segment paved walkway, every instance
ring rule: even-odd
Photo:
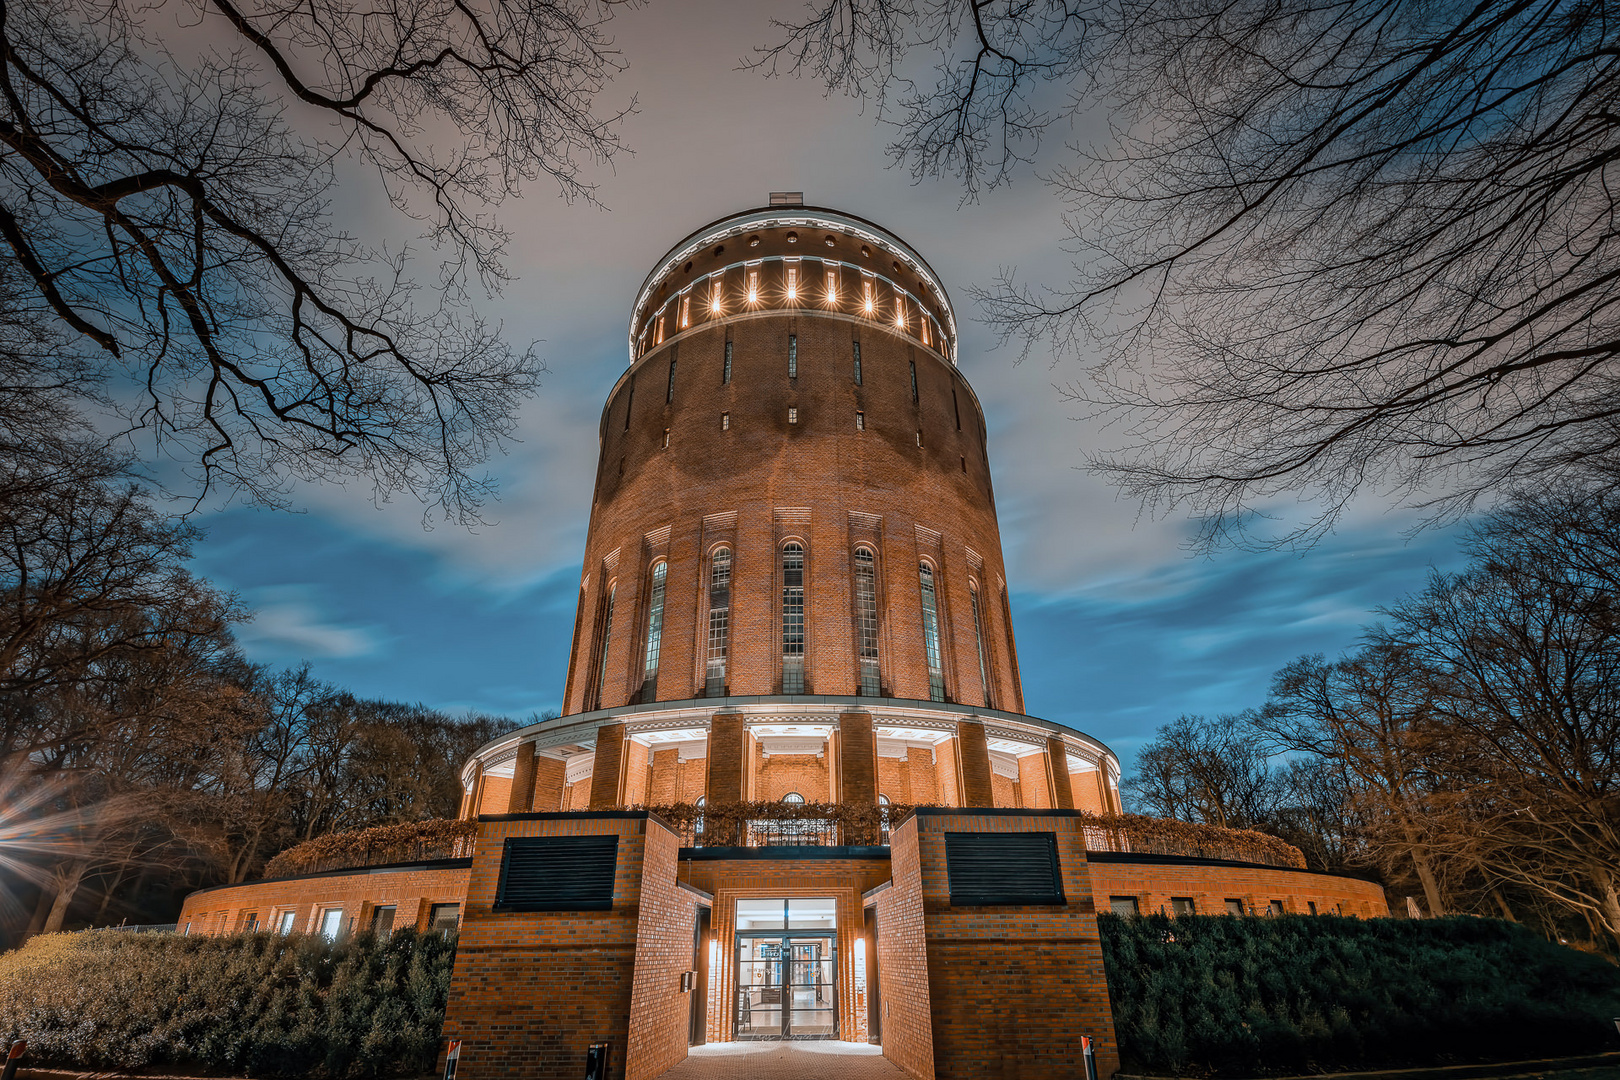
[[[661,1075],[658,1080],[906,1080],[905,1074],[881,1056],[881,1047],[866,1044],[835,1041],[787,1041],[717,1043],[691,1048],[687,1059]]]

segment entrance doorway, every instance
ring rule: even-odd
[[[736,940],[736,996],[734,1037],[738,1039],[834,1039],[838,1036],[836,905],[832,898],[738,900]]]

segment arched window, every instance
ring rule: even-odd
[[[855,605],[858,657],[859,696],[881,697],[881,681],[875,575],[875,559],[872,550],[864,546],[856,549],[854,560],[855,566]]]
[[[616,590],[616,581],[609,584],[603,603],[600,626],[601,630],[598,640],[598,656],[596,668],[596,679],[590,707],[594,709],[602,709],[603,695],[607,671],[609,647],[610,647]]]
[[[980,597],[977,583],[970,580],[969,584],[973,622],[975,631],[979,666],[985,706],[993,709],[994,703],[991,688],[981,613]]]
[[[891,805],[891,801],[887,795],[880,793],[878,797],[879,805],[886,806]]]
[[[804,606],[805,592],[804,571],[805,563],[803,546],[791,541],[782,548],[782,599],[781,622],[782,648],[782,694],[798,694],[804,692],[805,621]]]
[[[791,792],[783,796],[782,802],[788,804],[793,804],[797,805],[806,803],[804,797],[800,794],[796,792]]]
[[[925,561],[919,564],[919,570],[926,664],[928,673],[930,699],[936,701],[946,700],[941,655],[937,601],[933,568]]]
[[[660,560],[653,568],[645,639],[646,643],[643,681],[641,696],[643,702],[656,701],[658,676],[661,648],[661,637],[664,613],[667,562]]]
[[[729,548],[721,547],[711,555],[709,581],[709,609],[706,653],[705,696],[712,697],[723,696],[725,692],[729,635],[729,608],[732,555]]]

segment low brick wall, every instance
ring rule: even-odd
[[[1311,914],[1334,914],[1381,918],[1389,914],[1384,888],[1376,883],[1339,875],[1300,870],[1260,867],[1241,863],[1157,855],[1094,852],[1089,855],[1092,888],[1099,911],[1108,911],[1113,897],[1133,897],[1141,914],[1174,913],[1173,899],[1192,899],[1196,914],[1226,913],[1228,899],[1243,902],[1246,913],[1264,914],[1275,901],[1289,914]]]
[[[394,906],[393,926],[426,930],[433,905],[464,903],[472,859],[453,859],[317,873],[199,890],[186,897],[178,922],[178,932],[196,934],[222,934],[248,930],[255,919],[260,930],[280,930],[284,913],[293,912],[292,932],[314,933],[319,927],[323,911],[341,910],[344,933],[367,929],[377,908]]]

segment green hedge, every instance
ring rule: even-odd
[[[1129,1069],[1155,1073],[1248,1075],[1558,1057],[1620,1048],[1612,1018],[1620,1016],[1620,970],[1602,958],[1551,943],[1515,923],[1466,917],[1424,921],[1300,916],[1241,918],[1227,916],[1123,917],[1105,914],[1098,917],[1117,1034]]]
[[[260,933],[212,937],[89,931],[36,937],[19,950],[0,956],[0,1040],[23,1038],[29,1042],[28,1063],[115,1069],[166,1067],[257,1077],[369,1078],[430,1071],[437,1055],[455,945],[440,935],[400,931],[384,942],[366,933],[333,945],[316,937]]]

